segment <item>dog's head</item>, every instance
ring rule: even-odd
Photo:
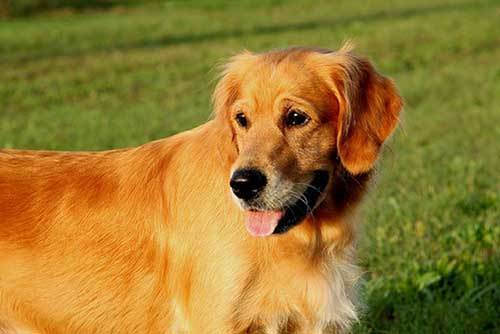
[[[252,235],[261,236],[284,232],[299,223],[321,203],[330,187],[333,172],[339,162],[346,171],[354,175],[368,172],[373,168],[382,145],[392,132],[397,123],[402,102],[392,81],[378,74],[368,61],[353,54],[350,47],[346,46],[336,52],[321,49],[295,48],[259,54],[245,52],[232,58],[216,88],[214,96],[216,119],[229,125],[233,136],[233,142],[238,153],[231,172],[230,186],[237,204],[245,211],[247,228]]]

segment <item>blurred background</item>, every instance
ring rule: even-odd
[[[355,333],[500,333],[500,1],[401,0],[337,1],[277,0],[228,2],[222,1],[0,0],[0,147],[13,148],[73,150],[97,150],[136,145],[190,128],[206,121],[211,111],[210,98],[219,65],[229,56],[244,49],[259,51],[296,45],[308,45],[336,49],[348,38],[357,44],[357,52],[368,56],[382,73],[395,79],[407,103],[402,125],[387,148],[382,161],[376,186],[367,198],[362,215],[363,236],[360,241],[360,262],[366,272],[363,292],[367,307]]]

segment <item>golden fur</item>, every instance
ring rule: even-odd
[[[246,52],[234,57],[227,66],[214,94],[214,119],[195,129],[135,148],[89,153],[0,150],[0,333],[126,333],[332,333],[346,330],[356,318],[355,286],[360,275],[355,263],[355,227],[350,216],[362,197],[381,146],[395,128],[402,103],[392,81],[378,74],[368,61],[353,54],[348,46],[336,52],[298,48],[255,54]],[[244,230],[244,213],[233,200],[229,183],[231,170],[248,164],[279,171],[298,183],[308,171],[321,167],[329,171],[331,179],[319,205],[302,223],[284,234],[261,238],[252,237]],[[277,126],[283,98],[290,103],[297,103],[311,115],[311,126],[288,131]],[[251,115],[252,129],[245,132],[234,125],[234,112],[242,108]]]

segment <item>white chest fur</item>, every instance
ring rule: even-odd
[[[338,331],[349,328],[350,324],[357,319],[356,308],[356,283],[360,276],[358,268],[353,263],[353,259],[344,257],[332,256],[327,260],[313,264],[305,262],[301,263],[286,260],[279,263],[271,263],[267,269],[260,272],[258,277],[253,278],[247,291],[243,293],[240,308],[238,312],[242,321],[249,320],[265,328],[267,333],[283,333],[282,328],[291,324],[296,328],[293,332],[308,333],[330,333],[330,329]]]

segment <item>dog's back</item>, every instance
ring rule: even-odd
[[[0,282],[0,316],[9,319],[10,323],[33,323],[51,333],[58,333],[58,322],[69,324],[76,332],[113,331],[119,322],[122,329],[136,328],[140,332],[156,332],[153,327],[135,328],[139,323],[148,326],[156,322],[144,318],[148,309],[150,317],[162,317],[155,308],[155,300],[161,293],[160,284],[151,273],[160,268],[162,260],[152,239],[151,229],[162,221],[158,209],[162,182],[157,182],[164,171],[160,154],[161,144],[154,143],[135,149],[111,151],[99,153],[62,153],[4,150],[0,152]],[[97,319],[96,323],[109,324],[109,328],[94,328],[90,319]],[[66,310],[77,310],[82,314],[68,314]],[[79,324],[77,319],[88,319]]]

